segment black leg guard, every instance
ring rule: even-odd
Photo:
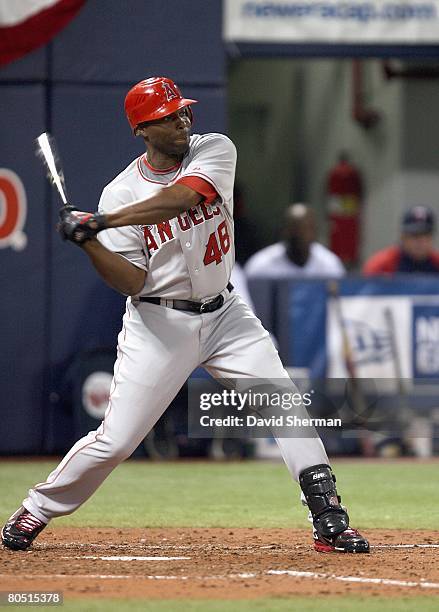
[[[329,465],[322,464],[310,467],[303,471],[299,477],[299,482],[312,516],[314,528],[314,549],[319,552],[335,552],[368,553],[370,549],[368,541],[355,529],[349,528],[349,518],[347,512],[341,505],[341,499],[338,495],[335,484],[336,480]]]
[[[306,499],[307,504],[312,515],[314,526],[318,534],[328,538],[338,535],[349,527],[349,518],[347,513],[341,506],[341,498],[338,496],[335,484],[336,480],[331,470],[330,466],[322,464],[310,467],[303,471],[299,477],[299,483]]]

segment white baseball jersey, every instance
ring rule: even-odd
[[[43,522],[72,512],[85,502],[119,463],[130,455],[156,423],[192,372],[200,366],[225,385],[251,385],[250,380],[275,380],[292,393],[298,392],[282,364],[268,333],[243,300],[233,291],[224,291],[224,304],[214,312],[200,313],[177,310],[164,305],[128,298],[122,328],[118,338],[118,349],[108,407],[101,425],[76,443],[44,483],[36,484],[22,505]],[[203,299],[223,292],[229,279],[234,259],[233,245],[232,196],[236,157],[235,147],[227,137],[219,134],[192,135],[189,151],[180,165],[163,171],[153,170],[143,155],[134,161],[104,189],[99,207],[105,213],[153,194],[160,187],[182,181],[206,196],[203,203],[167,222],[147,227],[132,226],[107,230],[98,235],[103,244],[146,271],[146,283],[140,295],[187,299]],[[301,471],[312,465],[329,464],[321,439],[313,437],[276,438],[283,457],[293,477],[297,480]]]
[[[224,135],[216,133],[191,136],[189,150],[180,164],[164,170],[153,169],[148,163],[145,154],[134,160],[129,166],[104,188],[99,205],[99,212],[110,212],[117,208],[151,196],[160,188],[180,182],[192,186],[191,181],[211,186],[215,192],[213,202],[208,197],[202,203],[170,220],[156,225],[119,227],[99,233],[99,240],[109,249],[122,255],[135,265],[147,271],[146,282],[140,296],[153,296],[172,299],[188,299],[199,300],[212,297],[223,291],[229,280],[234,261],[233,218],[233,189],[236,161],[236,150],[234,144]]]

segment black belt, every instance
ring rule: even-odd
[[[224,296],[220,294],[215,297],[203,302],[198,302],[186,300],[161,298],[157,297],[138,297],[139,301],[146,302],[158,305],[164,305],[174,309],[200,313],[202,314],[216,311],[224,305]],[[233,285],[229,282],[226,288],[230,293],[233,289]]]

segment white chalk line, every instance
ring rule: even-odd
[[[354,576],[338,576],[333,574],[329,574],[288,570],[271,570],[265,573],[272,575],[287,575],[293,577],[307,578],[329,580],[333,580],[347,582],[351,582],[371,584],[377,584],[387,586],[419,587],[426,588],[439,589],[439,583],[428,582],[421,579],[419,582],[398,580],[379,578],[370,578]]]
[[[163,556],[159,557],[155,556],[83,556],[77,555],[79,556],[64,556],[60,558],[65,559],[85,559],[96,560],[119,561],[167,561],[186,560],[190,560],[192,557],[173,557]]]
[[[383,544],[381,545],[371,545],[371,548],[398,549],[399,548],[409,549],[418,548],[439,548],[439,544]]]
[[[129,575],[125,574],[121,575],[93,574],[76,574],[72,575],[66,574],[21,574],[16,578],[25,579],[64,579],[68,580],[73,579],[78,579],[82,580],[87,579],[133,579],[137,580],[141,579],[154,580],[224,580],[235,578],[254,578],[259,575],[255,573],[246,573],[242,574],[219,575],[209,576],[197,576],[175,575],[147,575],[139,574]],[[13,577],[8,574],[0,574],[0,578],[6,577],[10,579]]]
[[[63,579],[67,580],[78,579],[82,580],[87,579],[134,579],[138,580],[140,579],[187,580],[189,576],[165,575],[164,576],[158,575],[125,575],[127,574],[119,575],[91,574],[21,574],[15,578],[28,580],[33,579]],[[6,574],[0,574],[0,578],[8,577],[9,579],[14,578],[10,575]]]
[[[243,573],[223,575],[203,576],[169,575],[128,575],[124,574],[120,575],[102,574],[77,574],[73,575],[61,574],[43,574],[39,575],[35,574],[21,574],[19,578],[24,579],[78,579],[82,580],[87,579],[117,580],[121,579],[150,580],[200,580],[204,581],[213,580],[248,579],[261,577],[261,575],[278,576],[287,576],[295,578],[305,578],[317,580],[336,581],[365,584],[371,584],[383,586],[395,586],[412,588],[439,589],[439,583],[429,582],[424,579],[417,581],[411,581],[355,576],[339,576],[334,574],[330,574],[291,570],[270,570],[260,573]],[[0,578],[4,577],[11,578],[9,574],[0,574]]]
[[[143,549],[157,549],[161,550],[165,549],[180,550],[187,550],[196,548],[196,545],[176,545],[170,544],[152,545],[141,542],[126,544],[102,544],[94,543],[74,542],[50,544],[47,544],[39,542],[36,546],[34,544],[34,549],[53,548],[64,548],[68,549],[73,548],[79,548],[102,549],[108,550]],[[199,548],[204,547],[201,544]]]

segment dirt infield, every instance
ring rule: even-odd
[[[65,598],[83,597],[195,598],[226,599],[297,595],[357,594],[390,595],[439,595],[439,533],[425,531],[405,532],[399,531],[369,530],[367,534],[373,546],[371,555],[324,554],[313,551],[310,531],[279,529],[141,529],[48,528],[28,552],[13,552],[0,547],[0,590],[62,590]]]

